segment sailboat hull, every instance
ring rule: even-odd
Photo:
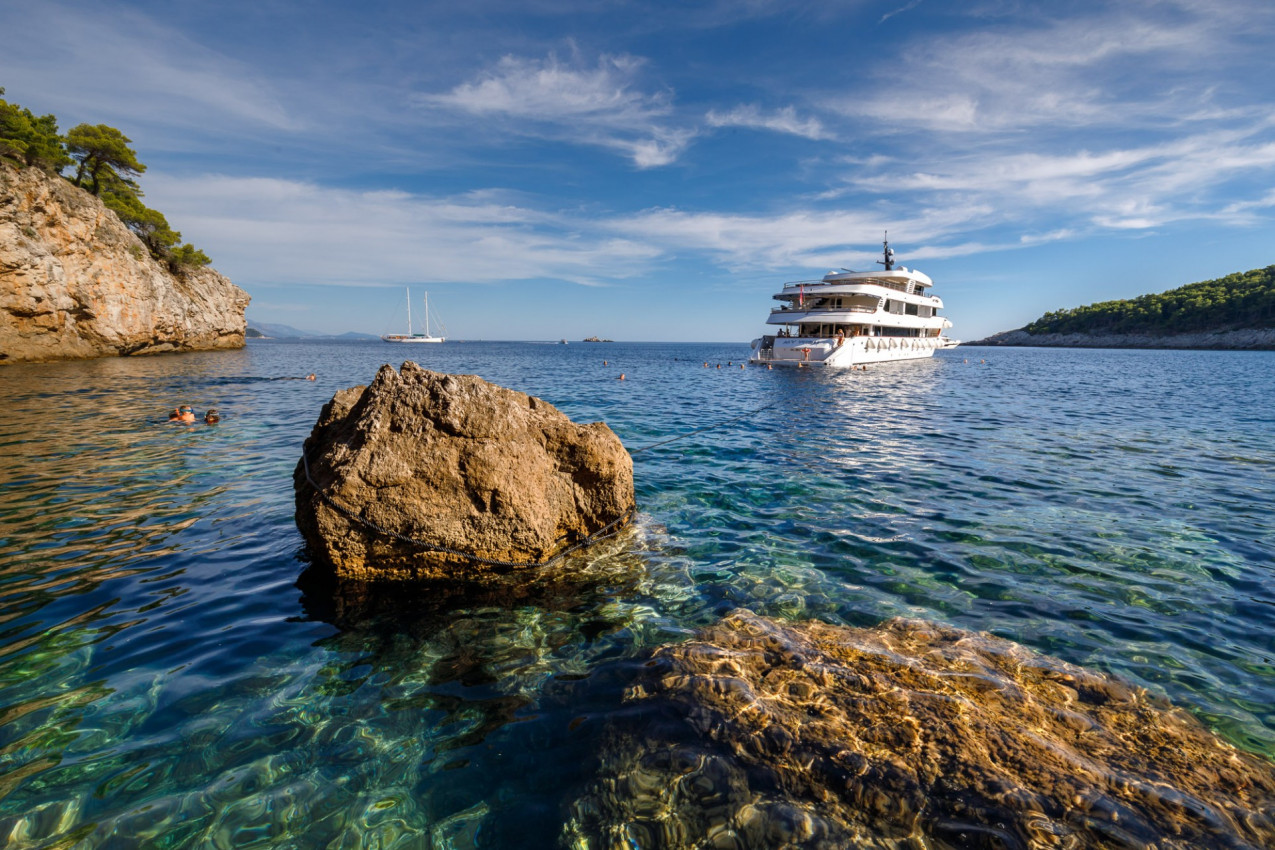
[[[398,335],[393,334],[381,336],[383,341],[395,343],[441,343],[445,341],[445,338],[419,335]]]

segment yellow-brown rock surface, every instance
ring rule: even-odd
[[[243,347],[245,329],[244,311],[250,296],[219,273],[207,267],[176,275],[151,257],[143,245],[97,197],[41,170],[0,163],[0,363]]]
[[[623,524],[635,506],[631,457],[605,423],[577,424],[541,399],[489,383],[476,376],[435,373],[408,361],[398,371],[383,365],[370,385],[341,391],[323,408],[295,472],[297,523],[315,560],[345,579],[469,579],[533,566],[585,538]],[[427,544],[519,566],[492,565],[407,542],[394,534]]]
[[[1227,745],[1187,714],[1140,690],[994,637],[901,618],[872,629],[778,622],[738,610],[688,643],[660,648],[627,696],[630,729],[618,726],[602,761],[599,777],[573,806],[565,843],[576,848],[1139,848],[1275,848],[1275,770],[1270,763]]]

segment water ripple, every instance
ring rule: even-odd
[[[685,433],[684,439],[634,455],[641,517],[632,529],[572,562],[562,582],[444,599],[297,583],[307,564],[293,520],[291,471],[320,406],[338,389],[367,381],[397,351],[381,345],[255,343],[238,352],[4,367],[0,377],[0,775],[0,834],[7,846],[276,846],[489,847],[552,846],[559,838],[567,789],[585,784],[593,754],[645,654],[743,606],[765,615],[869,627],[897,614],[983,630],[1151,688],[1176,700],[1241,748],[1275,757],[1275,532],[1275,396],[1265,387],[1275,354],[1198,352],[948,351],[929,361],[848,373],[738,369],[743,346],[452,344],[412,355],[443,371],[474,373],[547,399],[578,420],[605,420],[632,449]],[[220,426],[172,426],[163,421],[175,403],[221,410]],[[716,430],[688,433],[766,406],[766,411]]]

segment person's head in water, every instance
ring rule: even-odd
[[[204,417],[204,421],[209,424],[214,424],[219,422],[221,418],[219,412],[215,409],[209,409]]]
[[[170,414],[170,421],[187,422],[195,422],[195,417],[192,408],[188,405],[181,405]]]

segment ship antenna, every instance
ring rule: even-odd
[[[894,262],[894,252],[889,248],[888,241],[888,231],[884,231],[883,252],[884,259],[876,263],[884,265],[886,271],[892,270]]]

